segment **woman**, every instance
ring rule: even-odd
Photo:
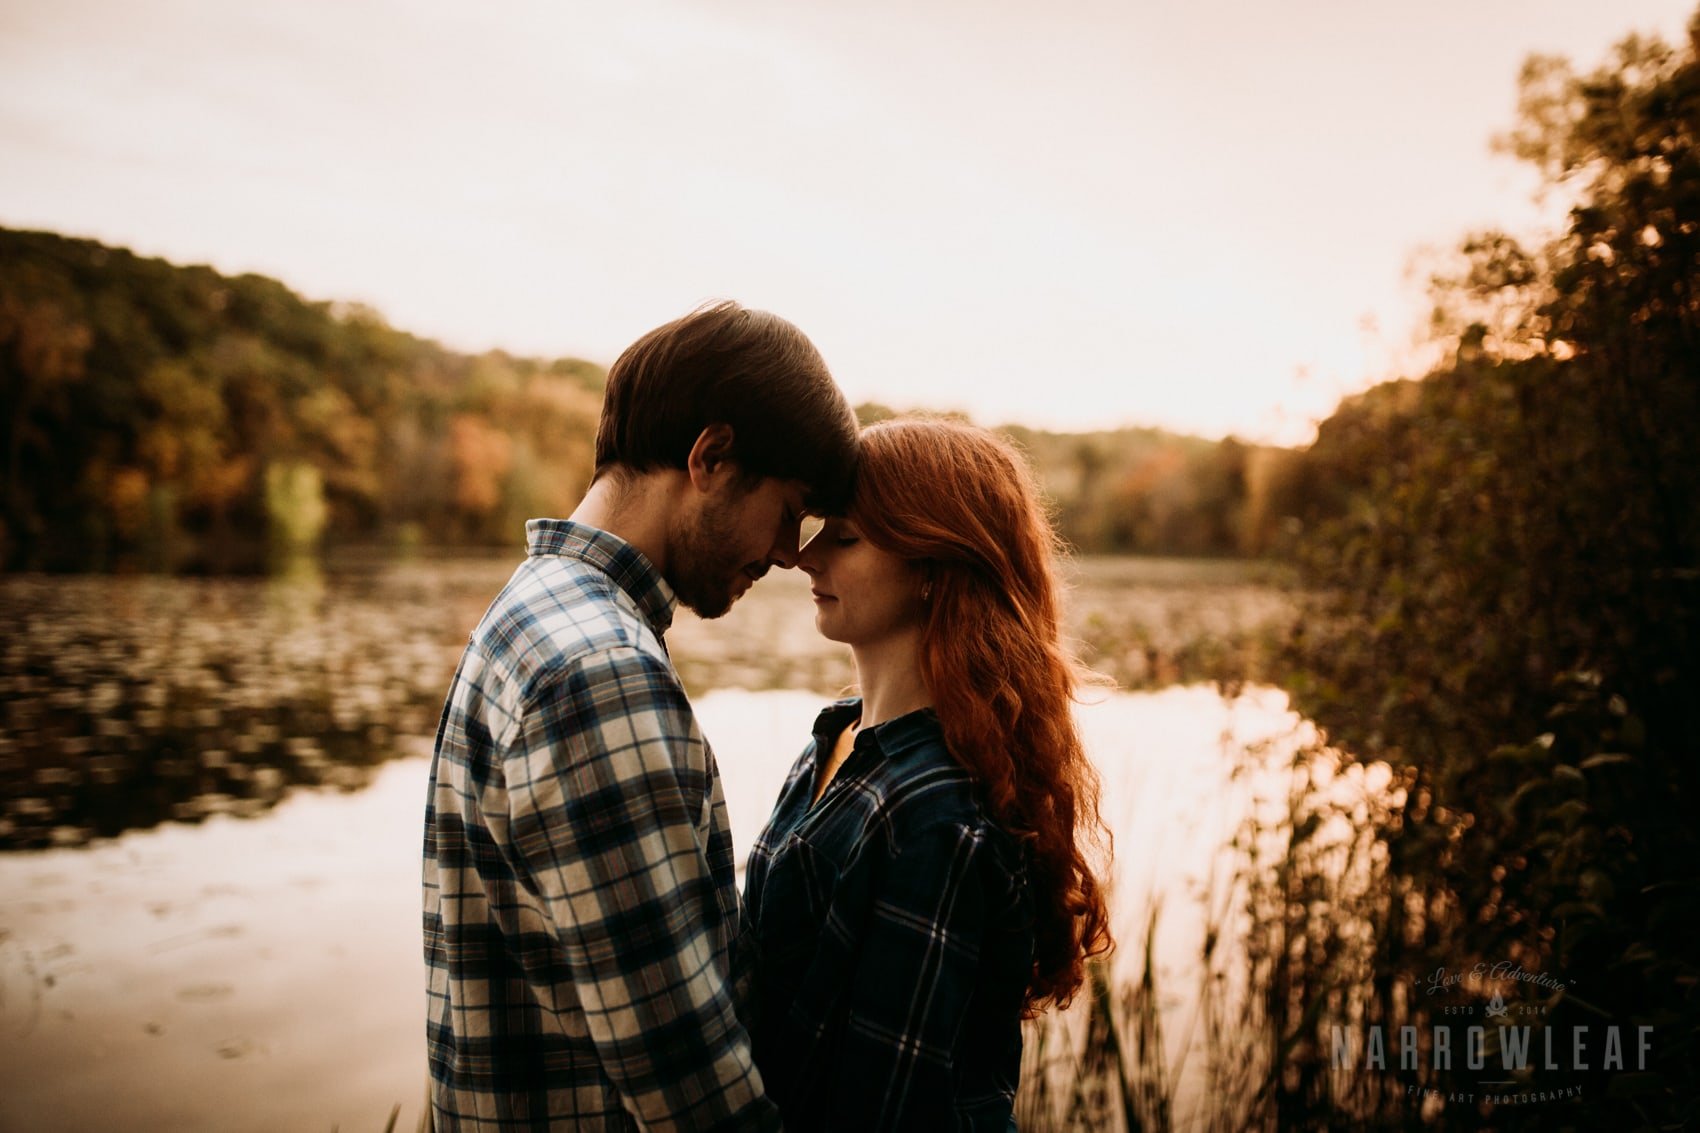
[[[1053,536],[1026,465],[1006,443],[978,428],[937,420],[902,419],[864,430],[856,491],[848,516],[830,518],[799,556],[815,596],[817,629],[853,650],[861,696],[824,709],[748,862],[746,903],[756,955],[755,1059],[791,1133],[821,1129],[1009,1130],[1021,1050],[1020,1019],[1067,1002],[1081,984],[1086,957],[1110,948],[1102,889],[1084,850],[1102,837],[1097,778],[1083,752],[1070,709],[1078,675],[1061,645]]]

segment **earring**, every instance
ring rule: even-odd
[[[932,582],[928,579],[923,585],[921,592],[921,597],[924,602],[930,601],[932,590]]]

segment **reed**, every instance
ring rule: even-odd
[[[1401,1121],[1423,1119],[1403,1101],[1407,1084],[1428,1085],[1420,1071],[1409,1075],[1334,1068],[1324,1036],[1331,1022],[1381,1017],[1394,991],[1375,979],[1376,931],[1388,915],[1385,831],[1404,794],[1383,769],[1366,768],[1316,742],[1301,746],[1272,768],[1273,753],[1292,749],[1273,742],[1243,752],[1244,767],[1264,788],[1198,893],[1203,931],[1194,960],[1179,972],[1158,965],[1156,943],[1164,917],[1160,904],[1149,907],[1138,939],[1138,969],[1118,987],[1112,964],[1095,964],[1082,1002],[1029,1025],[1016,1117],[1023,1133],[1164,1133],[1175,1129],[1212,1133],[1284,1128],[1352,1129],[1395,1112]]]

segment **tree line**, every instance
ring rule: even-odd
[[[369,308],[305,300],[275,280],[255,275],[225,276],[203,266],[181,267],[87,240],[0,229],[0,402],[5,412],[0,544],[8,569],[256,569],[273,554],[335,542],[513,543],[524,517],[566,510],[588,484],[603,371],[589,362],[459,354],[389,326]]]
[[[203,266],[178,266],[84,239],[0,228],[0,400],[5,412],[0,558],[8,569],[256,569],[277,551],[350,543],[514,546],[526,517],[567,512],[588,483],[604,370],[592,362],[461,354],[393,328],[366,307],[305,300],[278,281],[255,275],[229,277]],[[1053,498],[1064,538],[1086,552],[1216,555],[1260,554],[1278,533],[1283,450],[1142,429],[1059,435],[1014,426],[1004,430],[1028,451]],[[866,421],[892,413],[871,403],[859,410]]]

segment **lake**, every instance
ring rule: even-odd
[[[392,563],[351,560],[277,579],[0,578],[0,610],[15,629],[0,652],[0,1005],[0,1129],[381,1129],[399,1104],[399,1128],[413,1128],[423,1095],[422,985],[418,901],[420,825],[431,728],[462,642],[515,560],[483,557]],[[1225,848],[1259,796],[1283,790],[1282,770],[1311,735],[1277,691],[1253,682],[1259,635],[1291,615],[1286,596],[1252,571],[1229,565],[1098,559],[1074,568],[1069,623],[1085,654],[1137,691],[1095,692],[1079,714],[1089,749],[1104,778],[1104,815],[1116,838],[1113,983],[1137,979],[1147,916],[1155,901],[1165,910],[1153,948],[1159,971],[1183,988],[1197,964],[1206,902],[1222,903]],[[847,651],[813,635],[805,578],[782,571],[714,624],[683,614],[668,639],[721,766],[740,859],[753,840],[818,708],[852,680]],[[1175,683],[1201,655],[1215,659],[1234,696],[1209,683]],[[1184,1042],[1191,1001],[1182,993],[1164,1003],[1172,1043]]]

